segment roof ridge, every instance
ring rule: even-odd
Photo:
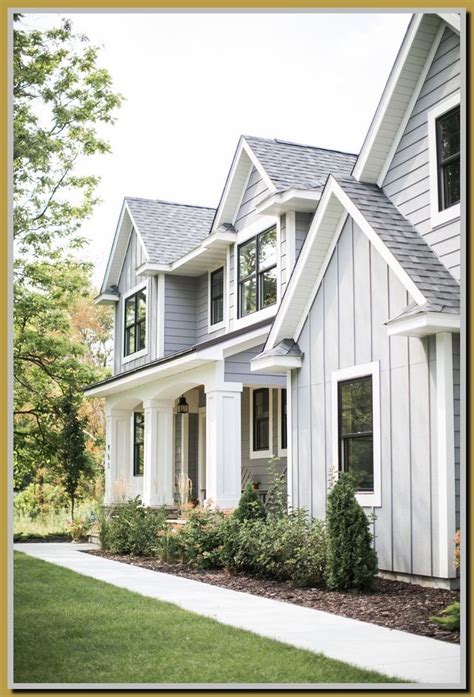
[[[197,209],[201,209],[215,211],[216,209],[212,207],[204,206],[200,205],[180,203],[161,199],[154,199],[142,197],[130,196],[125,196],[123,200],[133,200],[144,201],[163,204],[168,205],[185,207]]]
[[[241,136],[245,139],[247,138],[271,143],[275,143],[305,148],[309,148],[317,150],[322,150],[328,152],[334,153],[338,153],[349,156],[357,158],[358,154],[331,148],[327,148],[319,146],[300,143],[295,142],[282,139],[274,138],[265,138],[257,136],[246,135]]]

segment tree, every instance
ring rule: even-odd
[[[63,422],[60,441],[59,476],[69,497],[71,505],[71,518],[74,519],[74,512],[77,489],[81,480],[91,475],[93,471],[91,458],[86,449],[85,420],[79,416],[79,400],[70,392],[62,398],[60,406]]]
[[[350,473],[342,473],[330,492],[328,496],[327,517],[327,583],[330,589],[343,590],[350,588],[366,589],[370,588],[377,572],[377,556],[372,544],[372,536],[369,530],[369,523],[367,517],[355,497],[355,482]]]
[[[104,365],[87,357],[88,344],[74,330],[73,312],[80,300],[91,297],[90,265],[78,259],[78,252],[85,244],[79,229],[97,202],[94,194],[98,178],[82,173],[89,157],[110,151],[109,144],[97,134],[104,125],[113,123],[115,110],[121,104],[121,97],[112,91],[110,74],[98,65],[98,49],[90,45],[86,37],[74,33],[70,22],[63,21],[59,27],[42,31],[21,29],[21,15],[15,18],[13,76],[14,144],[13,155],[14,193],[14,476],[16,488],[22,488],[32,480],[37,469],[58,470],[61,453],[62,413],[65,397],[72,395],[75,399],[85,385],[108,374]]]

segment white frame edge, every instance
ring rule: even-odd
[[[273,448],[273,389],[267,385],[253,385],[249,387],[249,413],[250,417],[249,440],[249,459],[268,459],[274,457]],[[253,392],[258,389],[269,389],[269,444],[270,448],[266,451],[257,451],[253,450]]]

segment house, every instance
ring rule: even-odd
[[[462,221],[465,180],[461,143],[465,143],[461,61],[464,57],[464,18],[455,13],[420,13],[413,16],[360,153],[356,155],[283,141],[245,136],[240,138],[217,210],[139,198],[125,198],[98,302],[112,304],[115,315],[114,376],[88,388],[87,395],[106,398],[106,503],[140,494],[146,506],[174,505],[177,473],[184,472],[191,478],[194,496],[228,509],[237,505],[245,478],[260,482],[262,496],[268,487],[267,463],[274,456],[287,478],[290,507],[306,507],[314,516],[324,518],[328,491],[339,471],[351,470],[359,480],[358,499],[367,512],[375,514],[373,528],[380,569],[388,575],[449,586],[456,580],[452,562],[453,537],[461,519],[460,390],[460,301]]]

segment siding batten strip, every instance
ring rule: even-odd
[[[439,576],[453,578],[455,573],[452,561],[453,539],[455,532],[455,491],[454,486],[455,474],[454,439],[454,404],[452,335],[449,331],[436,334],[436,388],[437,416],[438,478],[439,536]]]

